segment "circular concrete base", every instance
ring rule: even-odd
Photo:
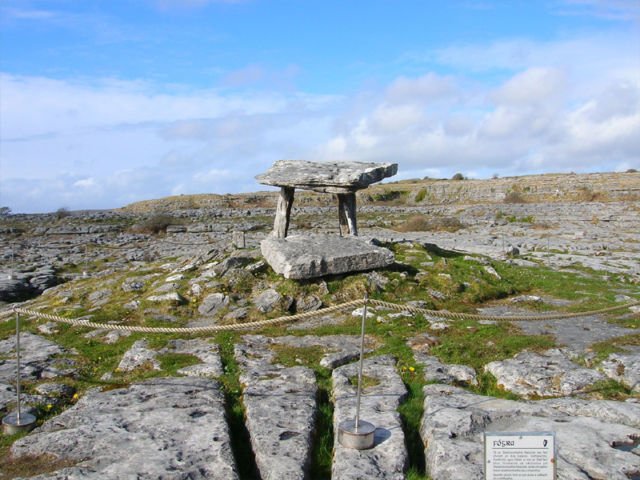
[[[26,431],[29,431],[35,427],[36,423],[36,418],[34,415],[27,413],[21,413],[19,420],[16,412],[9,414],[2,419],[3,430],[5,434],[10,435]]]
[[[368,422],[359,420],[357,430],[355,420],[347,420],[340,423],[338,431],[338,439],[341,445],[347,448],[362,450],[369,449],[374,446],[374,435],[376,429],[374,425]]]

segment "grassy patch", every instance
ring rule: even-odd
[[[11,457],[5,449],[0,449],[0,472],[2,472],[1,479],[9,479],[30,477],[54,472],[60,469],[73,466],[78,462],[59,458],[53,455],[46,454],[35,456],[33,455],[23,456],[16,458]]]
[[[245,409],[242,400],[242,391],[239,379],[240,369],[234,357],[234,346],[239,338],[235,333],[225,332],[217,335],[216,340],[220,347],[220,354],[224,372],[220,379],[224,391],[226,415],[230,433],[231,445],[240,478],[260,478],[250,440],[249,434],[244,421]]]
[[[593,362],[597,364],[603,361],[610,355],[614,353],[620,353],[624,351],[623,346],[629,345],[630,346],[640,346],[640,333],[638,334],[631,334],[595,343],[596,344],[591,345],[591,349],[596,355]]]
[[[286,367],[290,367],[303,365],[312,368],[318,365],[324,353],[324,349],[320,346],[300,347],[279,344],[275,344],[270,347],[275,353],[274,363],[282,365]]]
[[[160,363],[162,370],[168,375],[175,376],[180,369],[200,363],[199,359],[193,355],[189,354],[171,352],[158,355],[157,359]]]
[[[362,375],[362,384],[361,386],[363,390],[374,387],[380,384],[379,379],[365,375]],[[357,387],[358,381],[358,375],[355,375],[348,378],[349,382],[351,386]]]
[[[444,363],[451,363],[468,365],[479,371],[489,362],[512,357],[519,352],[525,349],[536,351],[541,351],[555,346],[553,339],[549,336],[539,335],[534,336],[522,334],[514,327],[505,323],[501,323],[490,325],[483,325],[473,321],[465,320],[452,323],[450,328],[440,335],[440,344],[432,349],[433,354],[440,358]]]

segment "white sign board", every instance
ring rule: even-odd
[[[556,480],[556,449],[554,432],[486,432],[484,438],[485,464],[485,480]]]

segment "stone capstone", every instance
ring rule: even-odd
[[[434,480],[484,479],[483,433],[487,431],[501,431],[522,432],[555,431],[559,451],[557,467],[558,479],[567,480],[588,480],[593,479],[626,480],[640,474],[640,464],[638,454],[631,451],[640,433],[640,404],[610,401],[586,401],[566,398],[536,401],[515,401],[477,395],[456,387],[441,385],[427,385],[423,390],[425,396],[423,417],[420,434],[425,446],[426,474]]]
[[[48,455],[74,464],[56,472],[40,475],[38,479],[55,479],[78,480],[82,479],[111,480],[127,478],[152,479],[203,479],[232,480],[238,478],[235,462],[231,451],[229,431],[225,419],[224,397],[218,382],[206,379],[186,378],[157,378],[123,388],[102,392],[97,389],[91,390],[72,407],[44,424],[30,435],[16,441],[11,448],[11,456],[15,459],[23,457]]]
[[[269,237],[261,242],[261,250],[265,259],[276,273],[282,274],[285,278],[296,279],[305,279],[352,272],[371,270],[390,266],[394,261],[394,254],[386,248],[374,246],[358,238],[352,237],[342,237],[326,235],[293,235],[286,238]]]
[[[316,162],[292,160],[281,160],[276,162],[268,171],[255,177],[260,184],[306,189],[320,192],[337,193],[344,193],[351,192],[368,187],[370,184],[378,182],[397,173],[398,164],[389,163],[339,162]]]

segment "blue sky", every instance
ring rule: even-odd
[[[64,0],[4,0],[0,6],[0,205],[19,213],[122,206],[133,201],[185,193],[229,193],[262,189],[252,178],[279,159],[390,161],[399,163],[399,178],[430,177],[446,178],[459,171],[474,178],[553,172],[621,171],[640,167],[640,3],[634,0],[462,0],[456,1],[370,0],[366,1],[190,0],[86,1]]]

